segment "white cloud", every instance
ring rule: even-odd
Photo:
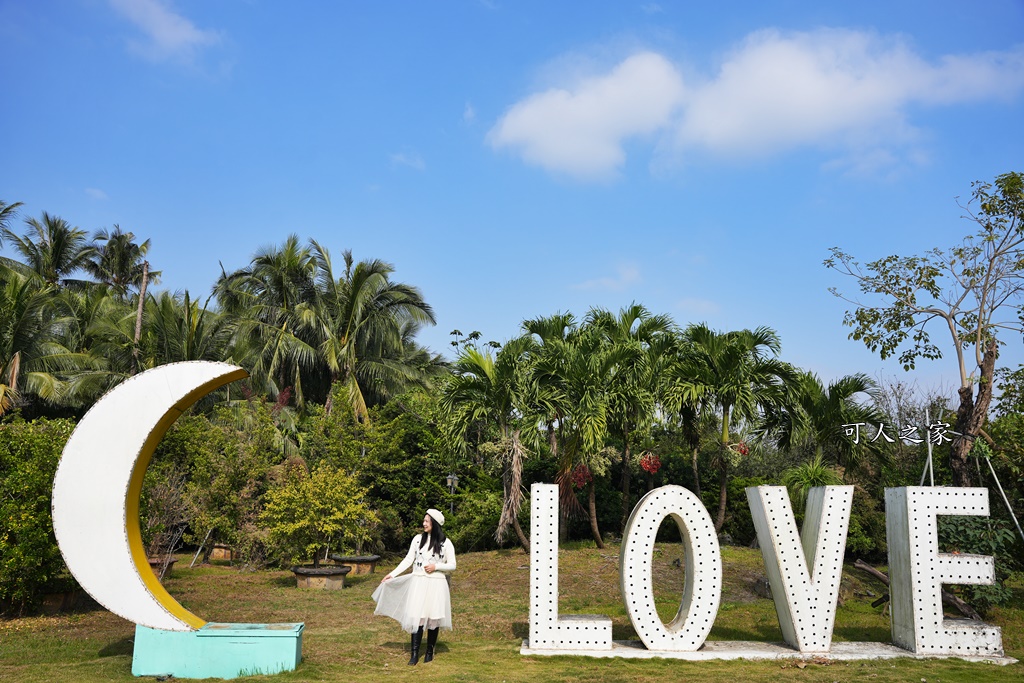
[[[827,29],[809,33],[784,34],[773,30],[754,33],[724,61],[714,78],[696,89],[677,130],[677,142],[684,147],[702,147],[713,152],[744,156],[768,153],[803,145],[852,146],[899,144],[913,136],[913,128],[908,122],[910,105],[938,106],[1002,97],[1024,87],[1024,52],[948,56],[932,64],[915,54],[903,40],[856,31]]]
[[[425,163],[421,156],[415,153],[392,153],[390,158],[393,165],[407,166],[416,170],[421,171],[425,170]]]
[[[930,61],[918,55],[904,39],[845,29],[823,29],[797,34],[766,29],[752,34],[726,56],[713,75],[684,82],[679,68],[657,53],[645,52],[629,57],[603,76],[592,77],[567,87],[533,94],[513,105],[491,130],[487,139],[493,147],[513,149],[528,163],[585,180],[607,178],[625,163],[624,141],[641,134],[653,138],[655,153],[680,159],[698,152],[720,157],[743,158],[768,155],[808,146],[840,153],[844,158],[835,165],[860,172],[928,156],[914,146],[920,136],[910,117],[915,108],[948,106],[962,103],[1013,99],[1024,87],[1024,47],[1009,51],[946,56]]]
[[[661,128],[682,102],[683,86],[678,71],[663,57],[649,51],[628,57],[607,75],[585,79],[570,89],[556,88],[532,95],[511,107],[489,132],[487,138],[494,149],[514,149],[529,163],[584,179],[597,179],[610,177],[625,161],[624,142],[630,138],[651,134]]]
[[[908,149],[899,154],[891,150],[880,147],[861,149],[852,149],[844,156],[829,160],[821,165],[824,170],[840,172],[846,175],[890,180],[900,177],[907,169],[925,166],[931,161],[926,151],[919,149]]]
[[[103,190],[95,188],[85,188],[85,193],[91,198],[97,200],[108,200],[108,195]]]
[[[160,0],[108,0],[110,5],[116,12],[136,26],[145,36],[145,42],[133,42],[132,47],[148,58],[159,61],[172,60],[191,62],[201,48],[221,43],[221,35],[218,31],[200,29],[188,19],[174,11],[167,3]]]
[[[696,315],[710,315],[718,313],[720,309],[719,305],[713,301],[706,299],[691,297],[687,297],[676,302],[676,308],[680,311],[684,313]]]
[[[640,270],[634,264],[624,264],[616,267],[616,274],[613,276],[607,276],[588,280],[572,286],[573,289],[586,290],[621,291],[629,285],[640,282],[641,278]]]
[[[476,113],[474,108],[471,103],[467,102],[465,105],[463,115],[463,122],[469,124],[475,122],[476,118]]]

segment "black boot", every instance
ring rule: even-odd
[[[433,629],[429,629],[427,633],[428,634],[427,645],[424,656],[424,664],[433,660],[434,648],[437,640],[439,628],[435,628]]]
[[[421,625],[417,631],[411,635],[411,656],[408,665],[415,665],[418,663],[420,646],[422,640],[423,628]]]

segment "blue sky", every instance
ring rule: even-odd
[[[221,270],[242,267],[259,246],[281,243],[290,232],[322,241],[340,262],[342,249],[395,264],[397,279],[419,286],[437,313],[438,325],[420,336],[433,349],[446,352],[451,329],[480,330],[486,339],[507,340],[525,318],[598,306],[617,309],[635,300],[682,323],[704,321],[721,330],[770,325],[781,334],[784,358],[829,378],[856,371],[894,375],[930,386],[957,380],[951,359],[925,365],[909,377],[849,339],[841,323],[845,307],[826,288],[853,288],[821,263],[835,245],[865,260],[953,245],[972,230],[954,201],[969,196],[971,181],[1024,168],[1024,4],[1018,0],[947,2],[562,3],[481,1],[365,3],[163,0],[0,1],[0,71],[5,89],[0,115],[0,200],[24,202],[23,215],[56,214],[89,231],[116,224],[152,241],[151,262],[165,273],[161,287],[205,296]],[[1005,354],[1020,362],[1020,339],[1011,339]]]

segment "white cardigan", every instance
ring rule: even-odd
[[[395,569],[386,576],[393,577],[399,575],[411,566],[413,567],[412,574],[445,579],[447,574],[456,570],[456,558],[453,544],[450,539],[446,538],[442,546],[440,556],[430,551],[429,540],[421,549],[420,544],[422,534],[417,534],[412,540],[409,550],[406,556]],[[435,572],[428,574],[422,568],[429,564],[435,564]]]

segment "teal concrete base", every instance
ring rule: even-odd
[[[245,675],[270,674],[293,670],[301,660],[303,623],[267,624],[242,624],[208,623],[197,631],[183,632],[158,630],[136,625],[132,673],[136,676],[159,676],[172,675],[177,678],[217,678],[230,679]]]

